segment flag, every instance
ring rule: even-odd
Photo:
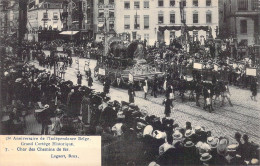
[[[135,29],[137,29],[137,11],[136,9],[135,22]]]
[[[106,24],[107,21],[105,16],[104,25],[104,32],[108,31],[107,30],[107,22]]]

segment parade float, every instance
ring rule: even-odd
[[[153,63],[148,63],[146,58],[145,49],[143,43],[136,41],[131,42],[122,40],[116,37],[114,37],[109,39],[107,44],[105,50],[107,49],[107,53],[105,54],[99,59],[95,68],[95,75],[101,82],[108,77],[113,83],[116,79],[120,79],[126,83],[130,82],[135,83],[139,83],[146,78],[151,79],[156,75],[160,77],[164,75],[164,73],[157,70]]]

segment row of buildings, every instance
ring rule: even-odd
[[[19,10],[19,1],[17,0],[1,0],[0,3],[0,35],[6,34],[11,35],[15,34],[17,32],[18,28]]]
[[[212,35],[214,38],[221,37],[235,39],[240,43],[245,43],[251,45],[259,43],[259,19],[260,15],[259,4],[259,0],[28,0],[27,13],[27,33],[26,38],[29,40],[34,40],[38,41],[41,36],[43,37],[43,31],[46,31],[45,36],[47,32],[55,37],[55,33],[61,33],[72,36],[79,32],[82,39],[88,39],[93,38],[97,41],[103,41],[104,37],[104,31],[107,35],[114,36],[117,34],[128,34],[131,40],[138,39],[142,40],[146,39],[148,44],[153,45],[155,41],[165,41],[168,45],[170,40],[181,35],[184,32],[182,27],[186,27],[191,38],[198,40],[207,39]],[[1,26],[5,19],[1,14]]]

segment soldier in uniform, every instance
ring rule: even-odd
[[[202,87],[200,83],[198,82],[197,81],[195,89],[196,97],[196,106],[199,106],[200,107],[199,99],[202,91]]]
[[[155,97],[156,99],[157,97],[157,93],[158,79],[156,74],[154,77],[153,84],[152,91],[151,95]]]
[[[129,99],[129,103],[134,103],[134,101],[135,93],[134,88],[132,83],[130,83],[128,91]]]
[[[221,94],[222,98],[222,105],[220,106],[224,106],[225,97],[227,99],[231,107],[232,106],[234,105],[232,104],[230,98],[231,94],[229,90],[228,83],[227,82],[223,84],[222,89],[222,93],[221,91],[222,95]]]

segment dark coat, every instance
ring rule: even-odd
[[[88,85],[89,87],[93,86],[93,79],[94,78],[90,77],[88,79]]]
[[[171,107],[173,107],[172,100],[168,99],[165,99],[163,102],[163,103],[165,106],[165,112],[163,113],[167,114],[171,113]]]

